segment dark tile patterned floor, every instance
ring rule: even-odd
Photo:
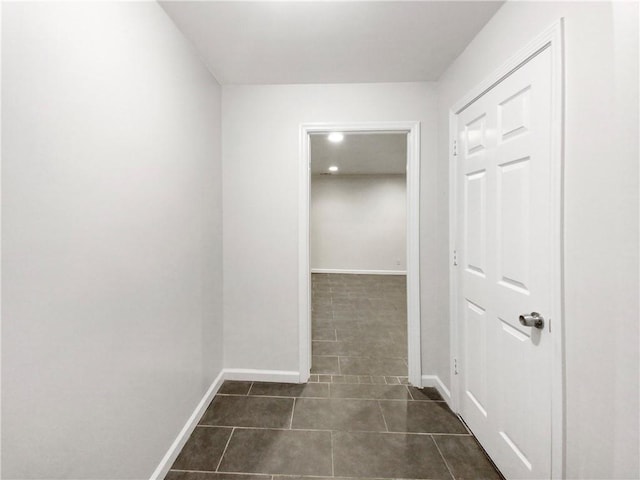
[[[166,480],[293,480],[334,478],[419,479],[501,479],[468,430],[449,409],[436,390],[431,388],[420,389],[407,385],[405,289],[404,276],[321,275],[313,274],[313,364],[314,372],[310,384],[296,384],[225,381],[167,475]]]

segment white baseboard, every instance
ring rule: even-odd
[[[300,383],[300,373],[296,371],[265,370],[259,369],[245,369],[229,368],[224,370],[224,379],[227,380],[252,381],[277,382],[286,383]]]
[[[374,275],[405,275],[407,274],[406,270],[365,270],[343,269],[330,269],[312,268],[310,273],[337,274],[351,274]]]
[[[174,462],[211,402],[218,391],[224,380],[257,381],[291,383],[300,383],[300,374],[296,371],[286,371],[251,369],[232,369],[223,369],[215,379],[196,407],[193,412],[149,479],[152,480],[160,480],[164,479]]]
[[[422,387],[435,387],[443,398],[451,408],[451,394],[449,390],[440,379],[437,375],[422,375]]]
[[[149,480],[160,480],[164,479],[182,449],[215,395],[217,393],[225,378],[225,370],[220,372],[202,398],[167,452],[151,476]]]

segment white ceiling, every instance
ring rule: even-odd
[[[312,1],[160,1],[161,5],[195,47],[218,81],[223,84],[278,84],[434,81],[461,52],[504,2],[498,1]]]
[[[407,134],[397,133],[350,133],[344,135],[344,140],[339,143],[332,143],[327,138],[327,134],[313,134],[310,141],[311,163],[311,174],[329,174],[328,168],[333,165],[338,166],[339,170],[336,174],[406,174],[407,148]]]

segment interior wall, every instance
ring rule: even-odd
[[[222,367],[220,88],[156,2],[3,2],[2,25],[2,478],[148,479]]]
[[[299,357],[298,328],[298,229],[300,157],[300,125],[304,123],[334,122],[421,121],[421,220],[422,317],[423,325],[433,321],[446,310],[448,285],[440,280],[446,274],[448,245],[436,239],[447,236],[446,224],[441,228],[437,219],[449,199],[438,196],[435,183],[438,178],[435,145],[436,96],[434,83],[400,83],[392,84],[281,85],[267,86],[223,86],[223,171],[224,271],[225,367],[297,372]]]
[[[566,478],[640,478],[638,443],[639,412],[638,217],[638,4],[618,2],[507,2],[497,13],[441,78],[439,85],[439,161],[444,167],[448,162],[448,113],[451,106],[529,41],[561,17],[565,17],[566,71],[564,198],[564,254],[566,393]],[[446,331],[438,331],[438,372],[447,372],[449,351]],[[446,189],[447,175],[445,168],[439,170],[438,185]]]
[[[311,269],[359,271],[406,272],[406,175],[313,175],[311,180],[310,211],[310,261]]]

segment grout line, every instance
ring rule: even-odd
[[[437,443],[433,437],[432,435],[431,438],[446,467],[450,474],[452,479],[455,480],[455,476],[454,476],[449,464],[442,453]]]
[[[411,399],[411,400],[415,400],[415,399],[412,393],[410,387],[409,389],[409,385],[405,385],[409,393],[409,395]]]
[[[438,432],[411,432],[391,431],[369,430],[338,430],[329,428],[325,429],[300,428],[292,429],[282,427],[278,428],[274,427],[253,427],[249,426],[203,425],[199,425],[198,428],[224,428],[236,430],[263,430],[305,432],[335,432],[358,433],[369,433],[410,435],[423,436],[427,435],[434,436],[447,436],[474,437],[470,434]]]
[[[381,406],[380,401],[375,402],[377,403],[379,409],[382,416],[386,431],[389,432],[389,430],[383,410]]]
[[[294,414],[296,402],[297,399],[295,397],[293,400],[292,411],[289,426],[290,431],[292,428],[292,426]]]
[[[330,437],[331,449],[330,447],[331,453],[331,461],[332,467],[331,465],[332,470],[331,474],[333,478],[335,475],[334,456],[333,433],[333,431],[331,431],[330,433]]]
[[[195,473],[216,473],[215,471],[205,470],[197,470],[181,469],[177,469],[171,468],[170,471],[180,472]]]
[[[249,390],[247,392],[246,396],[250,396],[252,388],[253,388],[254,384],[254,383],[252,380]]]
[[[218,471],[228,447],[228,446],[235,431],[235,427],[233,427],[232,431],[225,445],[225,447],[223,451],[219,461],[216,467],[216,471]]]

